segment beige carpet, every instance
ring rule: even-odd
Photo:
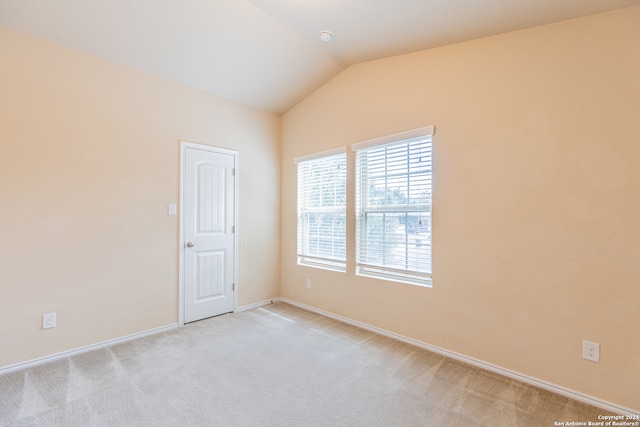
[[[387,426],[553,426],[556,421],[595,421],[604,411],[342,323],[281,302],[244,312],[220,316],[191,324],[179,329],[17,372],[0,376],[0,426]]]

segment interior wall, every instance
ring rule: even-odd
[[[639,409],[640,350],[638,312],[640,301],[640,144],[638,129],[640,118],[640,11],[638,7],[351,66],[283,116],[282,177],[282,296],[318,308],[412,338],[625,407]],[[296,265],[296,171],[294,157],[434,124],[433,288],[427,288],[356,276],[354,254],[355,225],[353,168],[348,179],[348,272],[340,273]],[[582,339],[601,343],[601,363],[582,360]],[[306,278],[312,279],[312,289],[305,288]]]
[[[179,203],[179,161],[181,140],[239,150],[239,306],[246,305],[279,296],[279,168],[280,118],[133,70],[48,42],[0,28],[0,198],[2,205],[0,212],[0,367],[172,324],[178,323],[179,216],[168,216],[168,203]],[[42,313],[57,312],[57,328],[42,330]]]

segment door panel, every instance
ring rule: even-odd
[[[199,162],[197,165],[197,177],[196,186],[198,191],[196,200],[197,208],[197,234],[216,233],[224,233],[226,220],[225,209],[226,169],[218,165],[205,162]]]
[[[206,252],[196,253],[196,301],[202,301],[211,298],[224,296],[225,286],[224,288],[225,274],[225,251]]]
[[[184,257],[184,319],[185,323],[233,311],[234,307],[235,249],[235,178],[234,174],[235,155],[190,147],[184,147],[183,184],[184,198],[183,217]]]

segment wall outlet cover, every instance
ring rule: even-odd
[[[599,363],[600,359],[600,344],[591,341],[583,340],[583,357],[584,359]]]
[[[43,322],[42,329],[47,329],[56,327],[56,313],[54,312],[52,313],[47,313],[43,314]]]

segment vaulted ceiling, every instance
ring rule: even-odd
[[[364,61],[412,52],[625,7],[640,5],[640,0],[0,0],[0,25],[31,34],[251,106],[277,113],[283,113],[324,83],[350,65]],[[332,42],[323,42],[318,35],[321,30],[330,30],[334,35]]]

